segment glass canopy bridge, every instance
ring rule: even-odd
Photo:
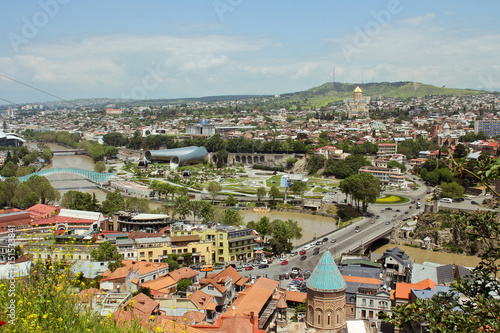
[[[117,174],[117,172],[109,173],[100,173],[90,170],[81,169],[75,168],[56,168],[52,169],[41,170],[37,172],[21,177],[17,177],[20,182],[25,182],[34,175],[45,176],[56,174],[72,174],[81,176],[85,179],[100,186],[109,181]],[[4,180],[7,178],[0,176],[0,177]]]

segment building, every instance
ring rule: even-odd
[[[377,156],[380,157],[388,157],[393,155],[397,153],[397,143],[379,143],[378,146]]]
[[[345,99],[344,102],[347,108],[347,114],[348,118],[368,117],[368,110],[369,112],[368,106],[370,102],[371,97],[363,97],[361,87],[357,86],[353,93],[353,98]]]
[[[382,185],[390,185],[394,186],[405,187],[405,176],[401,172],[399,168],[388,168],[369,166],[365,166],[359,169],[358,173],[366,172],[371,174],[379,179]]]
[[[187,163],[199,163],[204,161],[208,153],[205,147],[190,146],[181,148],[160,150],[150,150],[145,152],[145,157],[148,162],[170,162],[170,166],[174,169],[178,167],[179,165]]]
[[[392,287],[399,282],[410,282],[411,279],[412,263],[407,254],[402,250],[397,247],[391,249],[387,249],[381,257],[376,261],[383,264],[386,269],[387,282],[391,282]]]
[[[15,133],[6,133],[2,131],[0,133],[0,146],[7,147],[19,147],[23,145],[26,141],[26,140],[22,138],[19,134]]]
[[[112,218],[113,226],[113,231],[128,232],[136,231],[147,232],[158,232],[161,228],[172,225],[172,221],[168,215],[164,214],[140,214],[120,211],[114,214]]]
[[[489,137],[496,136],[500,135],[500,120],[476,120],[474,123],[474,134],[477,134],[482,131],[485,135]]]
[[[308,328],[316,329],[317,332],[346,332],[346,315],[345,311],[346,305],[346,284],[329,251],[325,251],[318,264],[307,281],[307,301],[306,324]]]
[[[192,230],[193,235],[199,234],[203,242],[212,242],[213,254],[213,262],[220,263],[251,260],[254,256],[254,251],[256,246],[258,245],[256,241],[257,237],[251,229],[243,227],[238,228],[233,226],[217,225],[217,226],[203,230]]]

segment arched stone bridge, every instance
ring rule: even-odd
[[[290,157],[300,158],[304,157],[304,154],[280,154],[258,153],[229,153],[228,156],[227,162],[234,165],[237,164],[251,165],[256,164],[274,164],[272,165],[281,164],[285,164],[287,159]],[[208,156],[209,161],[216,163],[217,162],[217,158],[215,153],[209,153]]]
[[[91,182],[100,185],[108,181],[116,175],[116,172],[112,173],[100,173],[90,170],[81,169],[75,168],[57,168],[51,169],[41,170],[37,172],[21,177],[17,177],[20,182],[25,182],[30,178],[35,175],[44,176],[55,174],[73,174],[81,176]],[[7,178],[1,177],[3,181]]]

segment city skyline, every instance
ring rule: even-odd
[[[142,99],[196,97],[220,95],[277,94],[305,90],[332,80],[332,72],[335,67],[335,81],[346,82],[416,81],[445,87],[496,90],[500,89],[500,78],[496,56],[500,39],[499,24],[495,19],[500,8],[497,3],[488,3],[488,12],[481,6],[471,7],[465,2],[414,2],[406,0],[379,2],[359,1],[340,5],[326,1],[303,3],[298,1],[254,2],[239,0],[218,0],[201,3],[193,1],[173,2],[108,1],[104,4],[96,1],[79,2],[63,0],[43,0],[30,3],[9,2],[2,16],[3,37],[0,42],[0,73],[65,99],[90,98],[127,98]],[[44,102],[55,98],[2,77],[0,81],[1,98],[17,103]]]

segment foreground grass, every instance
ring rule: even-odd
[[[392,195],[381,198],[377,198],[375,204],[398,204],[405,203],[410,201],[410,199],[405,197],[393,195]]]

